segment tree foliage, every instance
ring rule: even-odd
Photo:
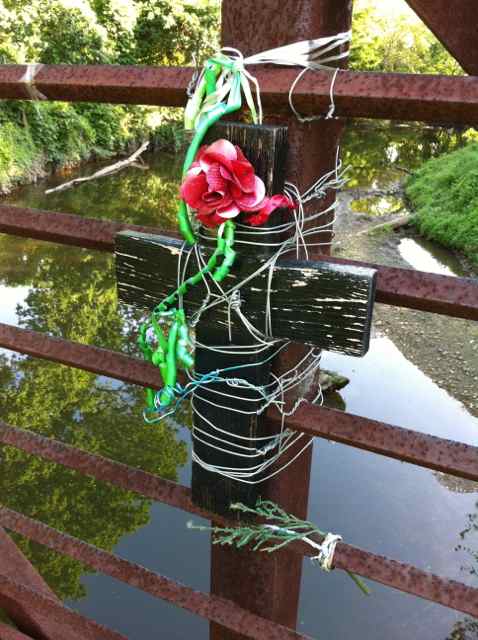
[[[74,6],[65,0],[0,0],[0,63],[38,62],[48,64],[188,64],[203,57],[217,47],[219,7],[216,0],[198,0],[193,3],[163,0],[78,0]],[[95,156],[104,157],[118,152],[152,133],[148,118],[151,108],[87,104],[18,103],[0,104],[0,192],[9,190],[20,182],[27,182],[41,175],[50,168],[72,165]]]
[[[355,70],[391,72],[454,74],[463,73],[460,66],[422,22],[417,20],[411,11],[396,15],[387,15],[380,12],[377,3],[370,0],[364,0],[355,3],[353,21],[353,35],[351,49],[350,67]]]

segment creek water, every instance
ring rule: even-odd
[[[477,538],[473,523],[477,511],[478,485],[348,447],[316,439],[314,445],[309,516],[320,528],[340,533],[347,542],[448,577],[475,584]],[[468,443],[478,445],[478,328],[471,322],[377,305],[370,352],[360,360],[324,353],[324,366],[350,377],[350,384],[327,402],[357,414]],[[0,417],[4,420],[186,484],[190,482],[188,411],[159,426],[146,426],[141,419],[143,396],[141,389],[55,364],[3,352],[0,356]],[[3,501],[8,506],[193,587],[209,591],[209,534],[190,531],[186,525],[191,516],[4,447],[0,478]],[[105,254],[0,235],[0,320],[82,342],[134,353],[135,315],[116,305],[113,257]],[[423,159],[460,143],[459,136],[442,130],[360,124],[349,129],[344,142],[345,161],[352,165],[350,188],[339,197],[336,254],[450,275],[468,275],[467,266],[453,254],[409,233],[370,235],[361,232],[368,226],[405,207],[399,197],[383,194]],[[370,640],[416,637],[426,640],[477,637],[476,625],[461,614],[371,582],[372,596],[364,597],[343,572],[326,575],[305,560],[298,630],[318,638],[366,638]],[[208,622],[122,584],[18,537],[19,543],[56,592],[74,608],[126,634],[132,640],[164,634],[168,639],[208,637]],[[19,189],[4,201],[19,205],[173,228],[179,164],[176,155],[154,154],[145,157],[149,170],[134,169],[46,197],[44,189],[67,179],[65,174]],[[89,164],[73,175],[93,172],[97,167]]]

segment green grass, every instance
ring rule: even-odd
[[[478,143],[473,143],[461,149],[428,161],[411,177],[406,186],[406,193],[416,213],[413,222],[424,236],[449,248],[461,251],[478,267]]]

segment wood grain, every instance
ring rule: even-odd
[[[376,283],[376,271],[368,268],[327,263],[299,261],[285,261],[276,265],[273,274],[271,292],[272,336],[313,345],[326,350],[353,356],[363,356],[369,348],[373,305]],[[182,242],[170,238],[128,231],[118,233],[116,247],[118,291],[122,301],[142,309],[152,309],[177,286],[177,261],[181,252]],[[241,290],[241,309],[254,326],[265,331],[268,270]],[[227,308],[221,307],[214,311],[204,313],[200,322],[220,341],[226,336],[229,324]],[[208,291],[201,282],[184,297],[186,312],[190,314],[199,309]],[[242,340],[242,329],[233,312],[231,316],[233,342]],[[192,275],[198,268],[194,255],[187,259],[188,249],[182,255],[183,264],[188,260],[188,275]],[[232,288],[244,274],[241,268],[235,269],[226,282]],[[253,265],[255,270],[264,260],[257,259]]]

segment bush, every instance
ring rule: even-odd
[[[453,249],[462,251],[478,266],[478,143],[472,143],[464,148],[428,161],[412,176],[406,187],[407,195],[416,211],[415,225],[427,237]]]

